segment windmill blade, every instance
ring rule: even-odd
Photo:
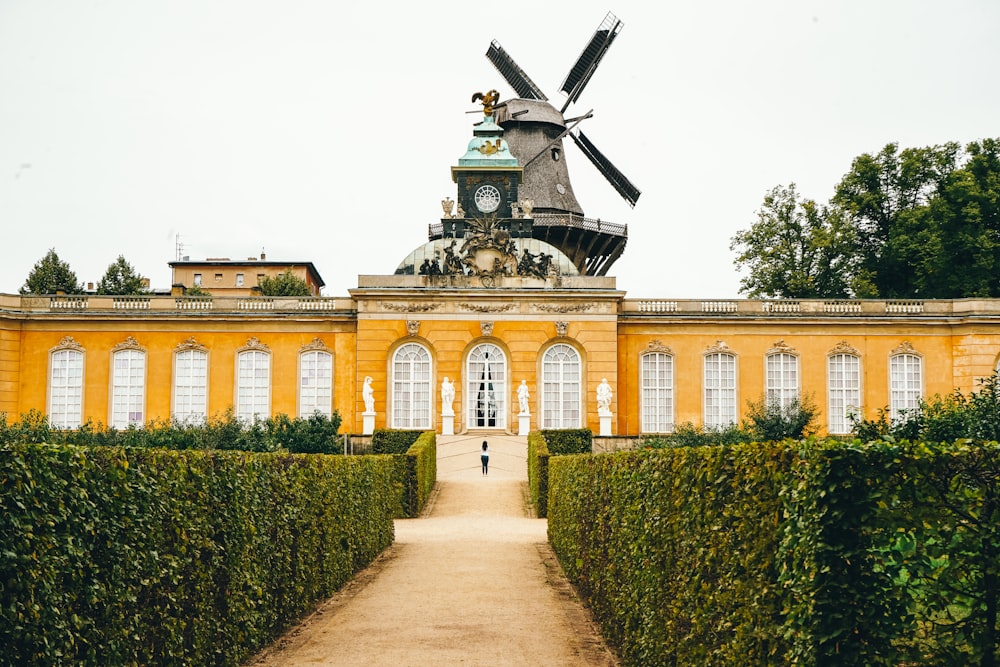
[[[515,91],[520,98],[544,101],[548,99],[540,89],[516,63],[510,55],[501,47],[497,41],[493,40],[485,55]]]
[[[624,25],[613,13],[609,12],[567,75],[560,90],[569,97],[561,110],[564,114],[569,105],[577,100],[595,71],[599,63]]]
[[[602,154],[582,132],[576,131],[569,134],[580,149],[626,201],[633,208],[641,194],[640,190]]]

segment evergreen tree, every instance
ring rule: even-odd
[[[115,262],[109,265],[104,275],[97,284],[97,293],[103,295],[139,295],[147,293],[148,289],[143,284],[144,278],[137,273],[133,267],[123,256],[119,255]]]
[[[258,282],[263,296],[311,296],[310,290],[305,280],[296,276],[289,268],[285,271],[277,276],[265,276]]]
[[[79,294],[83,292],[82,286],[79,282],[76,275],[70,268],[68,264],[60,259],[53,248],[49,250],[43,258],[37,262],[29,274],[24,285],[19,290],[21,294],[45,295],[60,292],[68,294]]]

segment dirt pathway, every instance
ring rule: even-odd
[[[478,452],[483,437],[439,437],[438,444],[438,487],[424,518],[396,521],[396,541],[392,547],[309,618],[249,663],[255,667],[310,665],[390,665],[398,667],[437,665],[498,666],[549,665],[614,667],[617,663],[564,577],[546,539],[546,520],[526,517],[524,507],[526,487],[526,438],[490,435],[491,456],[490,475],[481,475]]]

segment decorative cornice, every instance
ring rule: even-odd
[[[908,340],[904,340],[901,344],[891,351],[891,355],[910,354],[918,356],[923,356],[918,353]]]
[[[777,354],[786,354],[797,355],[797,353],[793,347],[786,343],[783,339],[780,339],[775,342],[771,349],[769,349],[767,353],[768,355]]]
[[[406,313],[415,312],[427,312],[435,310],[441,307],[441,303],[409,304],[387,303],[382,303],[382,308],[389,311]]]
[[[418,335],[421,323],[420,320],[406,320],[406,327],[408,335],[412,337]]]
[[[265,344],[264,344],[256,337],[250,337],[245,345],[237,349],[237,353],[249,351],[255,351],[270,352],[270,348]]]
[[[516,308],[516,304],[510,303],[494,305],[467,303],[461,303],[457,305],[462,309],[475,312],[486,313],[506,312]]]
[[[847,354],[855,356],[860,356],[860,352],[849,344],[848,344],[846,340],[840,342],[832,348],[828,355],[829,356],[841,354]]]
[[[554,313],[560,313],[583,312],[592,310],[595,304],[587,303],[582,303],[580,304],[565,305],[543,304],[533,304],[533,309],[540,311]]]
[[[723,353],[732,353],[731,349],[725,342],[721,340],[717,340],[715,344],[707,348],[704,354]]]
[[[662,353],[670,355],[673,355],[673,351],[670,347],[665,345],[658,339],[653,339],[648,343],[646,348],[642,353]]]
[[[182,342],[177,344],[175,351],[183,351],[194,350],[204,352],[208,352],[207,347],[198,343],[193,335]]]
[[[131,350],[146,351],[133,336],[128,336],[124,341],[116,345],[112,348],[112,352],[117,352],[125,350]]]
[[[66,336],[61,339],[57,345],[50,349],[50,353],[61,350],[73,350],[83,352],[84,350],[83,346],[79,343],[71,336]]]
[[[309,343],[302,345],[299,352],[318,351],[329,351],[329,349],[324,341],[318,337],[316,337]]]

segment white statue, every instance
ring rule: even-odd
[[[532,218],[533,204],[533,200],[529,199],[525,199],[520,201],[520,208],[522,212],[522,217],[528,219]]]
[[[450,197],[448,197],[441,201],[442,209],[444,213],[444,218],[449,219],[453,218],[454,202]]]
[[[611,387],[608,383],[607,379],[603,378],[600,384],[598,385],[596,394],[599,414],[606,414],[610,413],[610,409],[613,392]]]
[[[442,412],[443,415],[453,415],[453,407],[452,407],[455,396],[455,391],[453,383],[451,383],[448,377],[444,377],[441,386]]]
[[[520,412],[521,415],[526,415],[530,414],[529,407],[529,400],[530,396],[528,388],[526,384],[526,380],[522,380],[517,392]]]
[[[363,389],[363,397],[365,405],[365,409],[367,413],[375,413],[374,402],[374,395],[372,385],[372,376],[366,376]]]

